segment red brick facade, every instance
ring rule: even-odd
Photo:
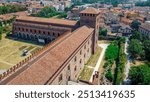
[[[58,39],[53,41],[42,49],[42,50],[34,54],[28,58],[18,64],[9,70],[0,76],[0,80],[1,80],[0,84],[20,84],[26,85],[27,84],[33,85],[34,84],[38,85],[43,84],[52,84],[56,85],[61,84],[67,84],[69,80],[71,80],[76,81],[79,73],[82,69],[84,65],[88,60],[92,54],[96,52],[97,46],[98,35],[99,27],[99,13],[96,9],[90,8],[89,9],[82,11],[80,15],[81,20],[80,21],[80,28],[77,22],[73,21],[64,20],[58,21],[54,20],[47,21],[37,18],[35,20],[27,18],[21,18],[16,20],[13,24],[13,32],[14,36],[20,37],[25,37],[29,39],[37,39],[41,36],[44,40],[45,39],[49,38],[51,41],[51,36],[53,36]]]

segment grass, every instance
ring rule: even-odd
[[[150,62],[146,61],[143,61],[135,60],[135,63],[132,62],[130,63],[131,67],[134,66],[138,66],[143,64],[147,64],[150,65]]]
[[[103,48],[98,47],[98,51],[93,55],[91,55],[91,56],[87,63],[85,64],[89,66],[95,67],[101,53],[102,49]]]
[[[106,40],[99,40],[98,43],[101,44],[108,44],[112,41]]]
[[[21,41],[17,41],[10,39],[6,38],[4,33],[2,39],[0,42],[0,69],[8,69],[19,62],[23,60],[30,55],[31,55],[31,52],[34,52],[35,49],[39,49],[43,47],[42,46],[33,44],[31,43]],[[26,49],[30,52],[29,53],[27,56],[23,56],[23,58],[21,55],[23,51],[24,50]]]
[[[89,81],[94,70],[93,68],[89,68],[85,66],[81,73],[80,74],[78,78],[79,80],[88,81]]]
[[[2,62],[0,62],[0,70],[6,70],[10,68],[12,66],[7,64],[6,64]]]

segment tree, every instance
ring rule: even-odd
[[[105,28],[101,28],[103,29],[100,29],[99,33],[100,37],[101,35],[106,36],[107,34],[107,29]]]
[[[132,39],[136,39],[142,42],[144,37],[143,36],[140,32],[136,31],[135,30],[130,38],[130,41]],[[145,40],[145,39],[144,38],[144,40]]]
[[[135,39],[132,39],[129,45],[128,50],[129,54],[134,58],[141,57],[145,56],[144,55],[143,47],[139,40]]]
[[[129,79],[131,80],[131,84],[136,85],[140,84],[145,85],[149,85],[150,83],[150,67],[147,65],[139,65],[141,66],[137,66],[131,67],[131,68],[129,72]]]
[[[119,50],[118,46],[114,45],[115,44],[110,44],[107,48],[105,54],[105,56],[106,60],[113,59],[113,60],[117,59],[118,55],[118,48]]]
[[[0,40],[2,40],[2,31],[3,31],[1,26],[0,29]]]
[[[63,12],[60,13],[58,18],[66,18],[67,17],[67,13]]]
[[[6,34],[7,37],[10,36],[10,31],[7,31]]]
[[[46,7],[48,6],[44,7],[41,11],[36,14],[32,14],[32,16],[40,17],[44,17],[47,18],[55,16],[59,14],[54,7]]]
[[[131,24],[131,28],[135,29],[133,30],[138,30],[138,29],[141,24],[138,20],[133,20],[133,22]]]
[[[145,56],[148,61],[150,61],[150,40],[146,40],[146,42],[145,40],[143,44],[145,53],[146,56]]]
[[[24,11],[28,9],[19,5],[2,5],[4,6],[0,6],[0,14],[4,14],[16,12],[20,11]]]
[[[105,76],[106,78],[112,82],[113,80],[113,75],[111,69],[109,68]]]

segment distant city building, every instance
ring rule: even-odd
[[[139,32],[140,32],[145,35],[149,37],[150,40],[150,23],[145,23],[139,26]]]

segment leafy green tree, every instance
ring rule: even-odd
[[[1,26],[0,28],[0,40],[2,40],[2,34],[3,30]]]
[[[7,37],[10,36],[10,31],[7,31],[6,34]]]
[[[112,82],[113,80],[113,75],[111,69],[109,68],[105,76],[106,78]]]
[[[133,22],[131,24],[131,28],[135,29],[133,30],[138,30],[138,29],[141,24],[138,20],[133,20]]]
[[[143,57],[144,54],[143,47],[139,40],[135,39],[132,39],[129,45],[128,50],[129,54],[134,58],[141,57]]]
[[[107,30],[106,28],[101,28],[103,29],[100,29],[99,33],[100,37],[102,34],[102,36],[106,36],[108,31]]]
[[[148,61],[150,61],[150,40],[146,40],[146,42],[145,40],[143,44],[144,46],[145,56]]]
[[[0,14],[4,14],[16,12],[20,11],[24,11],[28,9],[19,5],[3,5],[5,6],[0,6]]]
[[[115,85],[120,85],[121,81],[121,73],[120,69],[118,69],[116,79]]]
[[[133,33],[131,37],[130,36],[130,41],[132,39],[136,39],[140,41],[143,41],[143,36],[140,32],[136,31],[134,32]]]
[[[147,65],[139,65],[141,66],[137,66],[131,67],[131,70],[129,72],[129,77],[132,82],[133,85],[141,84],[144,85],[150,85],[150,67]]]
[[[32,16],[40,17],[44,17],[47,18],[55,16],[59,14],[54,7],[50,7],[46,6],[46,7],[41,10],[41,11],[36,14],[32,14]]]
[[[67,13],[63,12],[60,13],[58,18],[66,18],[67,17]]]
[[[111,59],[115,60],[116,58],[117,60],[118,54],[118,48],[119,50],[118,46],[114,45],[115,44],[110,44],[107,48],[105,54],[105,56],[106,60]]]
[[[0,23],[0,27],[3,25],[1,21]]]
[[[146,1],[140,1],[135,4],[137,6],[142,6],[142,7],[146,6],[150,6],[150,1],[148,0]]]

